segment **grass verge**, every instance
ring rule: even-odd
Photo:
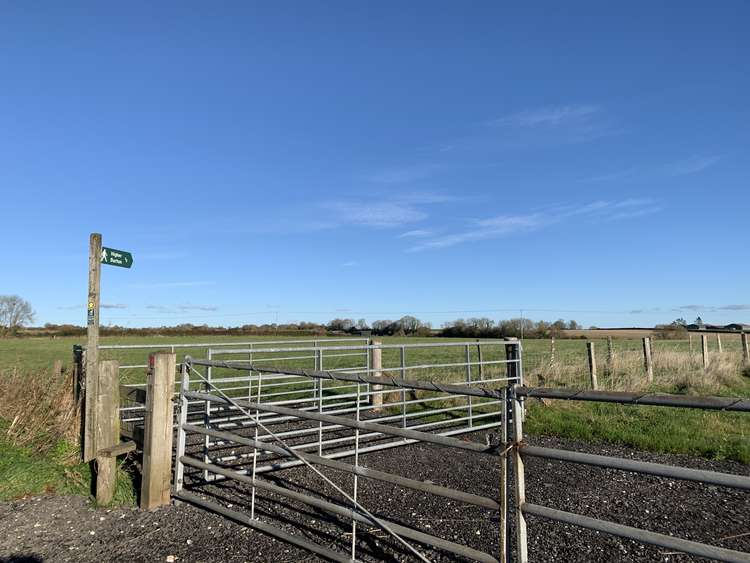
[[[550,406],[535,400],[527,402],[528,411],[523,430],[532,435],[553,436],[590,442],[618,444],[652,452],[691,455],[714,459],[734,460],[746,464],[750,463],[750,416],[744,413],[730,413],[678,408],[554,401]]]
[[[27,373],[17,369],[0,370],[0,501],[12,500],[30,495],[47,494],[73,494],[90,495],[92,490],[92,472],[89,464],[80,463],[80,455],[77,443],[78,414],[76,404],[72,397],[72,383],[69,378],[58,378],[47,372]],[[131,478],[120,464],[113,504],[134,504],[136,497]]]

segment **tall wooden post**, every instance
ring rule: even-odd
[[[741,335],[742,354],[744,363],[746,364],[750,364],[750,347],[748,343],[748,334],[744,332]]]
[[[597,366],[596,365],[595,349],[594,342],[588,341],[587,346],[588,360],[590,376],[591,388],[594,390],[598,390]]]
[[[688,333],[689,339],[689,351],[692,356],[693,350],[693,344],[692,333]]]
[[[87,316],[87,345],[85,357],[85,393],[83,458],[85,462],[94,459],[98,450],[96,442],[96,402],[98,394],[98,350],[99,328],[100,291],[102,240],[101,234],[93,233],[90,235],[89,252],[88,283]]]
[[[100,450],[118,445],[120,437],[120,431],[118,361],[109,360],[100,362],[99,367],[99,375],[98,390],[96,398],[96,415],[97,425],[95,430],[96,438],[96,443],[99,448],[96,454],[96,500],[98,505],[106,505],[110,503],[113,497],[116,481],[116,457],[111,455],[103,455]]]
[[[721,336],[718,332],[716,335],[717,342],[717,346],[718,352],[720,355],[723,351],[722,345]]]
[[[143,472],[140,505],[142,509],[150,510],[170,503],[170,484],[173,432],[173,398],[176,364],[176,355],[168,352],[156,352],[150,356],[147,389],[143,455]]]
[[[647,379],[648,383],[652,383],[654,378],[653,370],[652,355],[652,350],[650,341],[650,337],[644,337],[643,340],[643,344],[644,362]]]
[[[373,347],[371,350],[371,375],[375,377],[382,377],[382,349]],[[375,384],[371,386],[373,394],[371,403],[372,403],[374,412],[379,412],[382,410],[383,398],[383,393],[381,393],[383,386]],[[372,346],[380,346],[383,342],[372,340],[371,342]]]
[[[709,363],[708,340],[706,334],[701,334],[701,343],[702,357],[703,369],[707,371]]]
[[[554,368],[556,359],[556,346],[555,339],[556,338],[552,337],[550,343],[550,359],[549,366],[550,368]]]
[[[607,336],[607,371],[610,376],[614,371],[614,352],[613,341],[612,336]]]

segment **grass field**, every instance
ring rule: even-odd
[[[750,417],[741,413],[721,413],[692,410],[585,403],[529,401],[525,430],[534,435],[550,435],[596,442],[610,442],[658,452],[682,453],[750,462]],[[31,428],[24,440],[17,440],[18,414],[33,414],[21,395],[11,406],[8,389],[37,389],[38,394],[65,393],[59,382],[49,381],[53,361],[60,359],[69,368],[72,362],[72,346],[83,342],[80,337],[0,339],[0,383],[6,382],[6,391],[0,386],[0,460],[0,499],[13,498],[24,494],[54,491],[86,493],[90,485],[89,467],[76,463],[70,452],[74,447],[68,437],[60,435],[56,442],[42,426]],[[699,353],[699,339],[694,337],[692,354],[689,341],[654,340],[654,383],[648,384],[643,370],[642,341],[637,338],[618,338],[614,340],[615,363],[607,365],[607,340],[595,340],[600,386],[605,389],[644,390],[678,393],[726,395],[750,397],[750,380],[741,363],[739,338],[734,335],[722,335],[723,354],[719,354],[715,336],[710,341],[711,364],[708,372],[704,372]],[[528,385],[589,387],[586,341],[579,339],[558,339],[556,343],[553,363],[550,340],[524,340],[523,369]],[[275,337],[113,337],[102,339],[101,345],[156,345],[153,349],[102,350],[101,359],[117,359],[121,365],[145,366],[149,352],[168,348],[172,344],[190,344],[194,346],[176,349],[180,360],[186,353],[198,358],[206,357],[205,343],[257,343],[254,348],[271,346],[267,342],[297,340],[292,338]],[[427,348],[406,348],[406,366],[465,361],[465,347]],[[462,377],[462,368],[447,367],[408,371],[408,376],[417,379],[455,380]],[[343,355],[339,357],[332,351],[324,353],[324,368],[361,366],[365,357]],[[384,344],[409,344],[466,341],[458,339],[380,337]],[[137,367],[122,371],[122,382],[144,382],[145,368]],[[132,487],[123,473],[117,498],[121,502],[133,502]],[[383,368],[400,366],[400,350],[392,349],[383,351]],[[504,359],[504,346],[483,346],[483,360]],[[305,359],[283,361],[289,367],[314,368],[314,359],[308,355]],[[505,370],[504,364],[485,367],[485,378]],[[254,353],[253,360],[271,359],[275,354]],[[325,346],[346,344],[319,339]],[[476,346],[469,351],[473,360],[477,359]]]

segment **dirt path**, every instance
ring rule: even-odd
[[[275,562],[315,560],[310,554],[185,503],[146,514],[133,509],[96,510],[82,497],[40,497],[0,504],[0,562],[81,561]],[[527,462],[527,497],[528,501],[738,550],[750,551],[750,493],[660,478],[531,458]],[[381,515],[484,551],[497,551],[497,524],[495,516],[485,510],[362,479],[359,498],[364,505]],[[498,479],[497,458],[426,445],[416,445],[362,456],[368,466],[489,496],[496,495]],[[529,518],[529,549],[531,561],[692,561],[697,559],[556,523]],[[262,519],[334,548],[345,550],[350,541],[350,524],[309,509],[303,509],[259,495],[258,509]],[[749,466],[727,462],[712,462],[687,457],[647,454],[620,447],[598,446],[548,439],[535,439],[534,444],[629,457],[646,460],[748,475]],[[366,561],[400,561],[411,560],[381,533],[360,526],[357,558]],[[229,482],[201,489],[201,494],[241,509],[250,499],[245,488]],[[302,491],[320,485],[306,470],[296,468],[275,474],[276,482]],[[434,561],[455,561],[444,553],[427,550],[426,555]],[[329,472],[338,483],[351,487],[350,476]]]

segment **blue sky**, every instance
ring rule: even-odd
[[[39,322],[85,322],[86,258],[89,232],[102,232],[105,245],[134,252],[133,269],[103,267],[102,322],[134,326],[189,322],[230,325],[346,317],[395,318],[408,312],[435,323],[467,316],[569,318],[601,326],[639,326],[702,315],[707,322],[750,321],[747,213],[750,127],[749,4],[742,2],[543,2],[518,4],[491,2],[301,2],[3,3],[0,9],[0,184],[4,236],[0,248],[0,294],[19,294],[33,302]]]

